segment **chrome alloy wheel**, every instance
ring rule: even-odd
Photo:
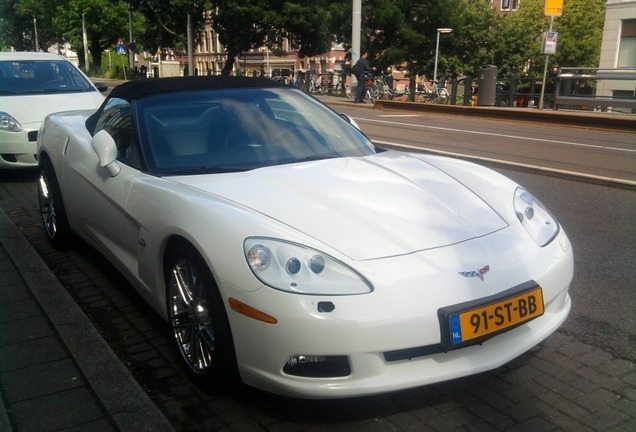
[[[170,270],[169,283],[168,308],[170,315],[170,320],[176,340],[179,346],[181,353],[187,364],[194,373],[205,374],[213,365],[215,346],[215,337],[213,321],[210,312],[210,305],[208,300],[203,276],[191,261],[182,258],[176,260]]]
[[[47,174],[42,172],[39,179],[38,187],[40,212],[45,230],[49,238],[55,238],[57,234],[57,220],[55,206],[55,201]]]

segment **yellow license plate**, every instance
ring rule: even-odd
[[[537,288],[494,303],[451,315],[449,319],[451,342],[454,345],[492,334],[526,322],[543,315],[544,311],[544,306],[541,287]]]

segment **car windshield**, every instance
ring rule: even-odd
[[[347,156],[365,156],[376,152],[373,144],[360,132],[336,113],[311,97],[296,89],[279,87],[275,88],[255,88],[174,93],[145,98],[135,102],[136,120],[143,152],[150,172],[162,175],[180,175],[244,171],[267,166]]]
[[[70,62],[62,60],[5,60],[0,62],[0,95],[28,95],[52,93],[62,93],[95,91],[94,88]]]

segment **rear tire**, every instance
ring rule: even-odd
[[[38,194],[40,211],[44,228],[48,238],[53,247],[60,250],[70,247],[72,243],[73,235],[69,225],[59,185],[52,163],[47,159],[42,159],[40,163],[40,175],[38,181]]]
[[[167,263],[165,274],[168,315],[173,337],[183,358],[188,374],[197,384],[222,386],[235,382],[238,376],[233,340],[224,304],[212,274],[201,255],[191,245],[180,245],[172,251]]]

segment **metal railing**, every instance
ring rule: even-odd
[[[593,109],[624,108],[631,109],[632,112],[636,112],[636,69],[630,68],[600,69],[602,68],[578,68],[564,67],[559,70],[555,101],[555,110],[562,106],[577,107],[590,107]],[[608,96],[593,94],[589,95],[576,93],[582,81],[586,86],[591,86],[596,90],[600,81],[606,81],[633,81],[631,97],[622,97]]]

